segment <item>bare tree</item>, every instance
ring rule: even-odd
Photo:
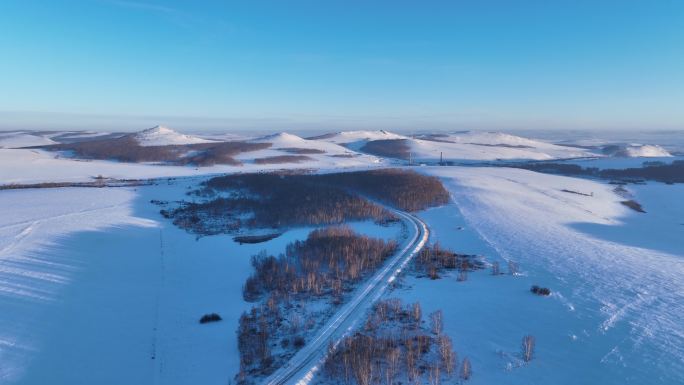
[[[441,378],[440,367],[437,363],[431,362],[429,365],[428,380],[430,384],[431,385],[439,385],[440,383]]]
[[[401,349],[397,347],[391,349],[388,353],[387,361],[388,365],[386,373],[387,377],[387,381],[388,385],[392,385],[398,371],[401,355]]]
[[[527,362],[531,361],[533,357],[535,346],[535,337],[531,335],[527,335],[523,337],[522,342],[522,351],[523,359],[526,363]]]
[[[500,265],[498,261],[496,261],[492,263],[492,275],[499,275],[501,274],[500,269]]]
[[[430,319],[432,332],[437,336],[441,335],[443,328],[443,314],[442,310],[438,310],[430,314]]]
[[[412,305],[412,312],[413,318],[416,324],[420,324],[420,323],[422,316],[422,311],[420,303],[417,302]]]
[[[461,367],[460,374],[461,379],[466,380],[470,378],[472,374],[472,370],[471,365],[469,358],[465,357],[463,360]]]
[[[448,376],[451,376],[454,369],[454,366],[457,359],[456,354],[453,350],[453,344],[451,338],[445,335],[441,335],[438,339],[438,347],[440,355],[442,365],[444,369]]]
[[[467,270],[460,270],[457,279],[457,281],[461,282],[466,281],[468,277]]]
[[[509,260],[508,263],[508,270],[510,275],[517,275],[519,271],[519,267],[517,263],[511,260]]]

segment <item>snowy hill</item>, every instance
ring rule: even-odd
[[[303,149],[315,151],[331,155],[340,154],[351,154],[352,152],[346,148],[334,143],[322,140],[310,139],[305,139],[296,135],[284,132],[283,132],[256,138],[251,140],[251,142],[264,143],[272,143],[271,149],[275,150],[282,149],[290,150],[297,149]]]
[[[20,148],[25,147],[49,145],[57,143],[49,138],[44,136],[31,134],[22,132],[12,132],[10,133],[0,133],[0,148]]]
[[[629,144],[627,145],[612,145],[604,147],[603,150],[604,154],[614,157],[668,157],[672,156],[669,152],[660,146],[655,145]]]
[[[573,147],[561,146],[538,140],[497,132],[484,132],[469,131],[457,133],[425,136],[420,139],[410,140],[410,146],[415,158],[420,159],[438,159],[441,152],[445,159],[468,160],[524,159],[537,160],[584,157],[597,155],[584,149]]]
[[[154,126],[131,136],[142,146],[153,146],[178,145],[204,143],[211,143],[215,141],[200,138],[195,136],[182,134],[163,126]]]
[[[408,137],[383,130],[378,130],[376,131],[346,131],[326,134],[310,138],[311,139],[328,141],[333,143],[344,144],[355,142],[377,140],[400,139],[405,139]]]

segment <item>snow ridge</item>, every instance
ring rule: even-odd
[[[215,141],[200,138],[198,137],[179,133],[171,129],[164,126],[159,125],[145,130],[133,135],[133,138],[142,146],[152,146],[175,145],[193,144],[202,143],[211,143]]]

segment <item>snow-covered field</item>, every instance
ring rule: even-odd
[[[316,155],[308,155],[315,160],[302,163],[281,163],[256,165],[252,163],[246,163],[242,166],[220,165],[198,168],[186,166],[159,165],[140,163],[124,163],[111,161],[91,160],[81,160],[63,157],[43,150],[31,149],[0,149],[0,184],[26,184],[57,181],[64,182],[88,182],[99,176],[117,179],[139,179],[165,177],[176,177],[199,176],[213,174],[301,168],[332,169],[366,169],[370,167],[378,167],[390,164],[386,161],[376,157],[366,156],[347,158],[333,158],[322,154]],[[256,151],[247,154],[262,156],[273,156],[266,150],[262,150],[266,152]]]
[[[514,159],[524,153],[528,159],[565,158],[586,150],[493,133],[463,133],[437,137],[451,142],[417,139],[382,131],[339,133],[312,140],[284,133],[244,140],[272,142],[270,149],[239,154],[243,166],[192,167],[80,160],[41,150],[0,148],[0,184],[90,181],[98,175],[121,179],[188,177],[141,187],[0,190],[0,349],[0,384],[227,384],[238,370],[236,331],[240,314],[251,306],[243,301],[241,288],[251,269],[249,258],[261,249],[280,254],[291,240],[304,239],[311,229],[300,228],[265,243],[237,245],[228,235],[197,238],[173,226],[149,200],[181,200],[188,188],[210,174],[306,167],[321,172],[388,166],[398,162],[357,152],[370,139],[409,139],[413,148],[460,159]],[[642,204],[647,213],[638,213],[619,203],[626,199],[613,191],[614,186],[602,182],[495,167],[422,167],[414,169],[440,177],[453,196],[453,203],[418,214],[429,225],[431,239],[458,252],[486,255],[488,262],[514,260],[520,264],[521,276],[491,276],[487,270],[471,273],[467,282],[457,282],[453,275],[436,281],[405,276],[402,287],[388,295],[422,303],[425,315],[438,308],[444,311],[445,332],[451,336],[460,358],[468,356],[473,364],[472,384],[510,383],[517,384],[673,384],[684,383],[684,212],[684,186],[653,183],[626,186],[632,198]],[[305,154],[314,160],[298,163],[259,165],[253,159],[283,155],[286,148],[315,149],[325,153]],[[628,167],[652,160],[674,161],[681,158],[604,158],[572,162],[592,167]],[[68,133],[34,134],[19,132],[0,134],[0,143],[46,144]],[[397,238],[399,229],[366,222],[351,224],[359,232],[385,238]],[[523,366],[519,357],[520,340],[527,333],[537,337],[536,359]],[[158,129],[149,143],[180,143],[177,134]],[[219,312],[224,321],[200,326],[197,319],[210,312]],[[528,288],[535,284],[551,288],[553,294],[548,298],[531,295]],[[214,135],[193,141],[219,140]]]
[[[0,220],[0,335],[0,384],[72,384],[76,383],[107,384],[186,384],[190,383],[225,384],[237,373],[239,362],[235,334],[240,314],[251,306],[242,299],[242,285],[251,273],[250,256],[262,250],[275,254],[283,252],[287,243],[306,238],[311,228],[294,229],[268,242],[238,245],[228,236],[196,237],[177,228],[159,215],[159,207],[150,203],[151,199],[182,199],[187,188],[198,180],[187,179],[136,188],[73,188],[0,191],[0,208],[5,215]],[[398,238],[401,226],[382,227],[368,221],[349,224],[355,231],[387,239]],[[218,312],[225,321],[206,325],[197,323],[201,315]]]
[[[595,154],[581,148],[561,146],[537,140],[530,139],[508,134],[495,132],[477,132],[470,131],[462,133],[450,134],[437,137],[432,140],[411,139],[411,149],[416,159],[434,160],[440,158],[440,154],[446,159],[450,160],[473,161],[504,159],[512,160],[516,159],[543,160],[595,156]]]
[[[522,276],[492,276],[487,272],[472,273],[467,282],[457,282],[454,277],[440,280],[407,279],[410,288],[394,294],[410,300],[421,300],[426,312],[441,308],[444,312],[446,332],[454,338],[456,351],[471,358],[474,370],[473,384],[504,383],[532,383],[671,384],[684,382],[684,324],[680,321],[684,310],[684,248],[682,241],[684,206],[680,198],[684,192],[684,186],[652,184],[628,187],[646,210],[646,214],[637,213],[619,204],[621,198],[612,192],[612,186],[596,182],[519,170],[488,168],[425,168],[425,172],[442,177],[452,194],[455,205],[429,210],[421,216],[432,229],[432,235],[444,245],[461,252],[483,254],[491,260],[515,260],[521,265]],[[520,367],[520,341],[525,333],[537,337],[537,355],[531,363]],[[554,294],[549,298],[537,297],[528,292],[533,283],[550,288]],[[566,193],[562,188],[594,194],[590,196]]]

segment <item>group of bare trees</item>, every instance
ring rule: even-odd
[[[383,139],[379,140],[368,141],[363,147],[359,149],[363,152],[377,156],[394,158],[406,160],[409,159],[410,153],[410,148],[406,139]]]
[[[345,338],[336,346],[330,345],[324,368],[324,374],[331,378],[343,380],[345,384],[369,385],[402,383],[419,384],[425,380],[434,385],[440,384],[443,380],[451,378],[459,371],[461,379],[469,379],[471,374],[470,362],[466,357],[460,366],[450,338],[442,332],[442,315],[441,311],[430,314],[431,330],[426,330],[422,325],[422,312],[419,302],[404,306],[399,299],[391,299],[377,303],[368,318],[362,331]]]
[[[441,248],[440,244],[436,243],[434,245],[423,248],[416,257],[415,262],[415,267],[417,271],[428,276],[432,279],[437,279],[440,277],[439,273],[444,270],[459,270],[459,280],[467,280],[467,272],[483,268],[484,264],[474,255],[458,254],[450,250]]]
[[[243,313],[239,320],[238,335],[238,347],[240,355],[240,371],[238,375],[238,380],[243,383],[249,374],[256,370],[266,374],[272,366],[274,361],[270,346],[271,339],[280,325],[280,316],[278,307],[272,307],[262,306],[260,307],[254,307],[248,312]]]
[[[276,155],[278,156],[273,156],[261,158],[254,159],[254,163],[262,165],[267,164],[294,163],[300,163],[298,162],[313,160],[312,158],[305,155]]]
[[[514,163],[507,165],[511,167],[523,168],[535,171],[555,174],[588,176],[609,179],[627,181],[650,180],[658,181],[668,183],[684,183],[684,161],[680,160],[675,160],[668,164],[666,163],[645,164],[641,167],[618,169],[601,169],[594,167],[583,167],[579,165],[563,163],[543,162],[545,163]]]
[[[318,177],[328,183],[334,184],[343,188],[351,189],[363,195],[397,208],[407,211],[416,211],[445,204],[450,201],[449,193],[438,178],[417,173],[411,170],[395,169],[376,170],[318,175]]]
[[[413,211],[449,202],[449,194],[438,179],[405,170],[388,169],[359,172],[324,174],[310,174],[298,172],[275,173],[236,174],[212,178],[203,184],[196,194],[207,200],[196,203],[184,202],[174,210],[164,212],[168,217],[173,218],[176,225],[189,231],[203,235],[234,232],[241,228],[283,228],[302,225],[340,224],[346,221],[372,219],[383,223],[396,217],[381,206],[366,199],[370,198],[404,210]]]
[[[172,164],[206,166],[217,164],[230,164],[237,165],[242,164],[233,157],[242,152],[254,151],[270,147],[271,143],[229,142],[199,143],[195,144],[149,146],[141,146],[132,134],[115,138],[99,139],[46,146],[46,149],[56,151],[68,151],[80,158],[93,159],[115,160],[125,162],[162,162]]]
[[[197,191],[202,196],[212,196],[219,192],[231,191],[230,197],[220,196],[197,203],[184,203],[169,213],[176,225],[192,232],[202,234],[230,233],[242,228],[284,228],[303,225],[340,224],[346,221],[372,219],[380,221],[393,216],[382,207],[342,188],[329,185],[311,175],[263,173],[265,174],[238,174],[214,178],[205,183],[203,189]]]
[[[285,254],[275,257],[261,253],[251,258],[255,272],[246,282],[243,289],[244,298],[249,301],[253,301],[268,293],[279,297],[296,295],[302,293],[317,295],[331,294],[338,299],[346,286],[358,281],[366,273],[375,269],[396,250],[396,242],[372,238],[358,234],[348,227],[342,226],[315,230],[310,233],[306,240],[293,242],[287,246]]]
[[[370,271],[377,268],[396,248],[396,243],[357,234],[348,227],[331,227],[312,231],[306,239],[288,244],[285,253],[277,257],[270,256],[264,251],[252,257],[254,272],[247,280],[243,288],[243,296],[248,301],[263,300],[241,317],[238,334],[241,368],[238,380],[243,383],[251,376],[269,374],[285,353],[302,347],[306,343],[301,333],[304,329],[311,329],[316,323],[314,317],[304,317],[306,309],[300,305],[315,296],[333,296],[334,301],[341,301],[343,292]],[[271,347],[279,340],[282,348],[281,353],[273,354]]]

